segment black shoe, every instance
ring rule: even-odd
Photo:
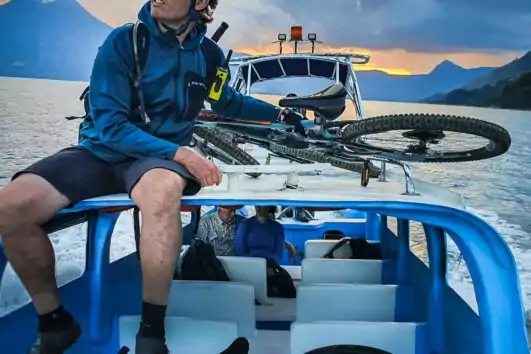
[[[156,338],[142,336],[139,334],[137,334],[136,339],[135,350],[135,354],[168,354],[170,353],[166,345],[165,340]]]
[[[219,354],[248,354],[249,352],[249,347],[250,349],[249,343],[247,339],[242,337],[239,337],[226,349],[222,352]]]
[[[63,352],[74,344],[81,335],[81,328],[79,324],[74,321],[71,326],[66,329],[46,332],[38,332],[34,343],[32,347],[28,352],[28,354],[63,354]]]

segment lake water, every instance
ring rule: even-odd
[[[531,317],[531,238],[531,201],[531,172],[527,165],[531,160],[531,136],[525,127],[531,124],[531,112],[398,103],[372,102],[364,102],[366,116],[412,112],[445,113],[480,118],[500,124],[510,132],[513,145],[508,153],[495,159],[457,164],[417,164],[412,166],[414,177],[435,183],[464,195],[470,211],[480,216],[502,234],[512,250],[518,264],[524,304]],[[76,143],[78,121],[67,121],[63,117],[84,113],[78,98],[87,83],[0,78],[0,186],[7,184],[13,173],[43,157]],[[84,266],[85,239],[86,225],[79,225],[52,235],[52,240],[56,253],[58,282],[63,284],[80,275]],[[11,310],[28,302],[29,298],[9,266],[0,288],[0,316]],[[458,260],[457,248],[450,242],[450,283],[469,303],[472,307],[476,308],[473,290],[466,265]],[[118,259],[134,251],[134,244],[132,228],[132,213],[126,212],[120,217],[111,245],[111,260]],[[425,258],[423,233],[417,225],[412,225],[413,236],[412,245],[419,258]],[[274,103],[275,98],[271,96],[261,96]]]

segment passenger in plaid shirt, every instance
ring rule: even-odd
[[[217,212],[201,217],[200,223],[197,233],[196,238],[204,241],[212,246],[216,256],[235,256],[234,243],[235,232],[240,222],[245,219],[245,217],[236,213],[236,211],[242,207],[240,206],[219,206]]]

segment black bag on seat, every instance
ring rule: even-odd
[[[222,264],[216,256],[212,247],[212,246],[199,239],[193,239],[187,252],[184,256],[181,267],[181,280],[196,280],[219,281],[230,281],[230,280]]]
[[[358,345],[334,345],[315,349],[305,353],[306,354],[392,354],[392,353],[382,350],[364,346]]]
[[[273,260],[270,259],[266,259],[267,275],[267,297],[286,298],[296,298],[296,291],[295,286],[293,280],[288,272]]]
[[[360,239],[345,237],[340,240],[332,249],[323,256],[323,258],[327,258],[334,259],[333,253],[345,244],[348,243],[351,250],[352,255],[351,259],[356,259],[377,260],[381,259],[381,250],[379,245],[375,245],[368,242],[364,239]]]

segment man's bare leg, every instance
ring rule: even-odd
[[[40,225],[51,219],[56,212],[69,204],[68,199],[61,194],[42,178],[32,174],[23,174],[0,191],[0,231],[6,256],[28,292],[39,315],[48,313],[60,307],[55,276],[55,259],[53,247],[49,239]]]
[[[186,181],[174,172],[164,169],[152,169],[144,175],[132,190],[131,196],[141,211],[142,217],[142,225],[140,241],[140,255],[142,270],[142,286],[143,292],[142,323],[140,328],[139,335],[161,340],[165,338],[164,321],[167,302],[175,268],[182,242],[182,227],[180,217],[180,202]]]
[[[0,235],[2,235],[3,248],[7,258],[29,294],[39,317],[39,333],[31,353],[57,349],[61,351],[68,347],[79,337],[81,330],[79,326],[67,311],[62,308],[60,303],[55,276],[55,257],[53,248],[51,243],[41,226],[53,217],[56,212],[69,204],[68,199],[60,193],[44,179],[36,175],[24,173],[0,191]]]

